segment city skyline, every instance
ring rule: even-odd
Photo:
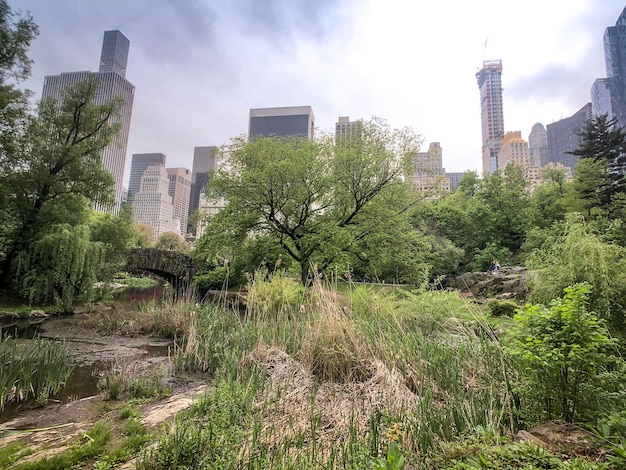
[[[604,30],[615,23],[625,6],[623,1],[605,1],[600,5],[589,0],[577,0],[557,5],[532,0],[515,10],[505,11],[494,1],[460,2],[443,5],[406,5],[402,2],[328,0],[319,3],[239,0],[225,5],[199,1],[183,7],[173,2],[139,0],[130,4],[115,0],[103,4],[73,0],[56,4],[34,0],[10,1],[14,10],[29,10],[41,30],[29,53],[34,60],[32,77],[24,84],[39,100],[44,76],[68,71],[97,69],[93,57],[98,54],[103,30],[119,29],[132,43],[132,60],[128,63],[127,77],[136,87],[124,182],[128,180],[132,153],[163,152],[172,167],[191,167],[194,146],[222,145],[247,131],[250,108],[310,105],[314,109],[319,130],[331,133],[339,115],[368,119],[375,115],[387,119],[393,127],[411,126],[424,140],[423,149],[436,140],[446,149],[445,164],[449,171],[481,170],[481,129],[480,106],[475,77],[484,60],[502,60],[505,116],[505,131],[521,130],[525,139],[536,121],[546,125],[573,114],[589,100],[594,79],[605,76],[603,41]]]

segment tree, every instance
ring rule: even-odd
[[[114,275],[125,262],[126,253],[128,249],[136,245],[137,241],[137,230],[134,223],[132,206],[129,204],[124,204],[117,215],[92,211],[89,223],[91,241],[102,243],[105,253],[103,265],[100,270]]]
[[[596,208],[600,214],[613,219],[622,217],[621,204],[617,213],[613,204],[614,199],[626,193],[626,133],[617,123],[617,118],[610,118],[605,114],[593,118],[586,125],[581,134],[582,142],[578,148],[571,153],[581,158],[576,170],[575,186],[579,196],[584,201],[583,206],[590,214],[592,208]]]
[[[38,34],[37,26],[30,16],[17,17],[13,13],[5,0],[0,0],[0,178],[14,170],[10,162],[26,145],[26,130],[31,123],[32,118],[29,112],[29,92],[18,89],[15,85],[29,76],[32,61],[28,59],[27,52],[31,42]],[[11,242],[11,233],[15,229],[9,204],[11,191],[7,184],[1,184],[0,192],[0,263],[7,255]]]
[[[180,252],[185,253],[189,251],[189,246],[185,242],[183,238],[178,233],[172,232],[163,232],[159,237],[156,243],[155,248],[165,250],[171,250]]]
[[[14,260],[38,239],[46,228],[61,223],[77,224],[86,222],[85,203],[106,203],[112,200],[113,176],[102,167],[101,152],[118,130],[118,126],[113,123],[120,108],[120,101],[100,105],[92,104],[99,83],[95,80],[88,80],[69,89],[60,105],[53,100],[46,100],[39,105],[39,118],[27,128],[28,145],[19,154],[4,156],[0,174],[8,190],[7,201],[10,231],[7,235],[7,251],[2,263],[2,282],[9,278]]]
[[[292,138],[257,138],[250,141],[244,138],[234,139],[227,151],[228,163],[214,175],[208,186],[213,195],[225,197],[228,202],[227,207],[211,219],[205,232],[211,242],[204,245],[214,247],[213,251],[217,256],[220,246],[240,245],[249,237],[264,236],[276,240],[286,255],[300,265],[302,283],[308,283],[310,267],[314,264],[321,270],[340,260],[358,259],[362,251],[361,240],[371,236],[382,213],[387,221],[403,215],[403,211],[392,207],[388,212],[373,210],[373,206],[396,187],[399,177],[403,174],[406,158],[417,149],[418,138],[409,130],[391,130],[384,121],[374,119],[360,123],[358,133],[353,137],[335,145],[333,138],[327,136],[315,140]]]
[[[153,229],[150,225],[144,224],[136,224],[135,228],[137,236],[137,246],[141,248],[149,248],[154,246],[153,237]]]
[[[611,338],[604,321],[587,309],[590,286],[585,283],[565,288],[563,298],[552,301],[548,307],[541,305],[528,305],[514,317],[516,325],[511,332],[511,339],[506,346],[507,352],[519,361],[523,367],[518,388],[531,405],[531,413],[537,400],[543,407],[543,413],[539,413],[538,419],[550,419],[561,418],[568,422],[583,418],[596,418],[602,408],[594,406],[602,394],[607,398],[611,395],[602,380],[604,371],[616,370],[621,361],[616,356],[616,340]],[[615,391],[623,389],[623,375],[621,382]],[[617,393],[613,393],[610,401],[614,401]],[[615,403],[619,410],[624,405]]]

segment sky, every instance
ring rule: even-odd
[[[432,141],[442,144],[445,171],[481,170],[480,98],[475,76],[485,60],[501,59],[505,131],[521,131],[525,140],[535,122],[547,124],[572,115],[589,101],[592,81],[606,76],[602,39],[606,26],[613,26],[626,4],[620,0],[228,0],[8,0],[14,12],[29,11],[39,28],[39,35],[31,46],[30,55],[34,62],[30,79],[20,85],[33,91],[33,100],[40,99],[45,76],[67,72],[98,69],[104,31],[118,29],[131,41],[126,78],[136,86],[124,180],[127,187],[132,153],[163,152],[167,157],[166,167],[192,167],[194,146],[222,145],[247,132],[250,108],[311,105],[319,131],[331,132],[340,115],[352,119],[382,117],[394,128],[410,127],[423,138],[423,151]]]

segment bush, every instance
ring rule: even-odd
[[[496,299],[492,299],[488,302],[487,306],[491,315],[495,317],[512,317],[519,306],[513,302],[504,300],[505,301],[501,301]]]
[[[565,287],[580,283],[589,283],[592,289],[589,298],[589,308],[608,321],[610,326],[622,334],[626,334],[626,271],[623,266],[626,261],[626,249],[617,245],[606,242],[587,225],[580,214],[569,214],[563,229],[560,233],[549,237],[542,247],[531,254],[526,263],[528,270],[527,280],[530,302],[547,304],[550,300],[561,296]]]
[[[602,408],[598,401],[605,393],[606,382],[603,373],[618,370],[623,361],[615,356],[617,342],[610,337],[604,322],[586,308],[591,287],[583,283],[565,289],[565,298],[555,300],[547,307],[540,305],[528,305],[513,317],[516,324],[511,333],[511,340],[505,350],[520,362],[522,375],[518,388],[523,398],[528,399],[528,403],[541,403],[542,409],[535,418],[559,418],[569,422],[598,415]],[[530,409],[530,416],[536,415],[538,410]]]

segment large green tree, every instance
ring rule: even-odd
[[[208,224],[202,244],[208,256],[235,256],[239,247],[249,238],[267,237],[280,246],[283,252],[300,266],[302,283],[307,283],[312,265],[322,270],[334,264],[346,266],[371,259],[364,241],[383,234],[380,228],[405,217],[409,201],[398,201],[400,182],[408,156],[417,150],[420,139],[409,129],[393,130],[382,120],[361,121],[354,136],[335,143],[333,138],[326,136],[315,139],[277,138],[235,139],[226,151],[227,164],[210,179],[209,190],[216,197],[225,197],[228,202],[226,208],[212,218]],[[389,203],[383,211],[377,204],[385,202]],[[406,252],[406,256],[416,256],[414,252]]]
[[[620,219],[624,217],[622,199],[626,191],[626,133],[623,128],[618,125],[616,118],[609,119],[606,114],[595,117],[588,122],[582,132],[582,143],[572,154],[579,156],[580,160],[576,168],[575,187],[580,203],[580,208],[589,216],[600,216],[612,219]]]
[[[6,199],[7,208],[6,215],[11,230],[5,233],[6,247],[2,268],[1,280],[6,282],[15,267],[14,263],[48,228],[58,224],[78,225],[87,222],[89,204],[111,202],[114,177],[102,167],[101,152],[118,130],[115,119],[120,108],[120,102],[116,100],[99,106],[93,103],[98,84],[97,80],[89,80],[78,84],[67,91],[61,104],[50,99],[40,103],[38,119],[31,121],[26,131],[27,145],[14,154],[3,155],[0,176],[8,189]]]

